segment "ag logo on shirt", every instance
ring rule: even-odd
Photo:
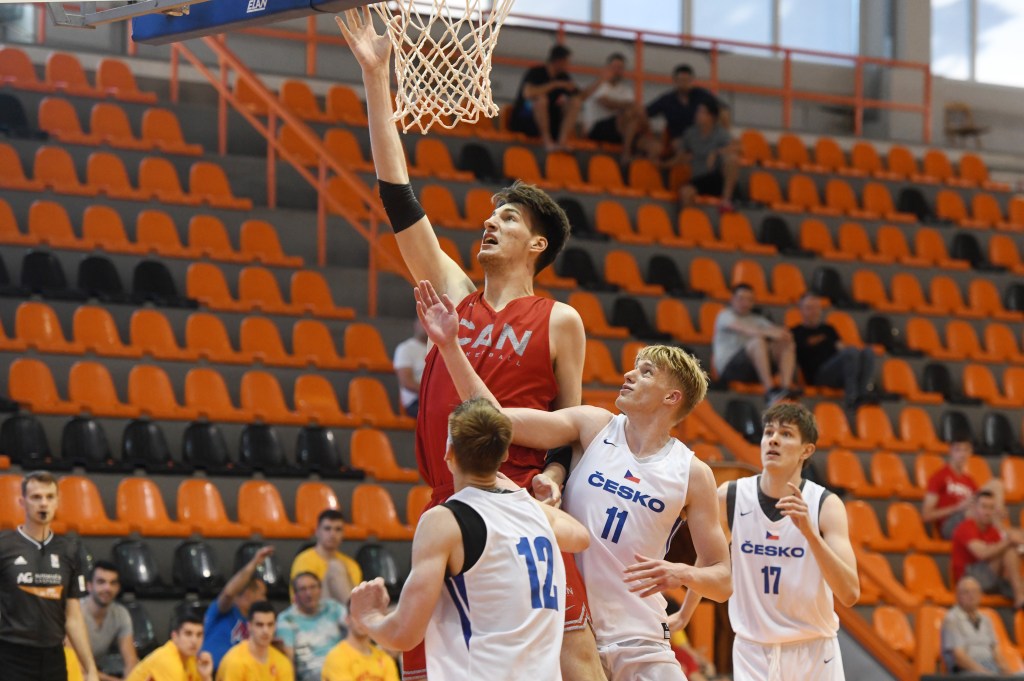
[[[59,564],[59,556],[55,554],[50,554],[51,567],[55,569],[59,569],[60,565]]]

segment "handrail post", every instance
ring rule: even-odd
[[[792,67],[791,52],[788,48],[784,50],[783,75],[783,129],[789,130],[791,126],[793,97],[792,86]]]
[[[227,152],[227,102],[223,94],[219,92],[218,99],[218,151],[221,156],[226,156]],[[223,88],[227,89],[227,74],[228,68],[222,55],[218,55],[218,61],[220,69],[220,81]]]
[[[36,3],[35,6],[37,13],[37,42],[44,45],[46,40],[47,14],[48,11],[44,3]]]
[[[177,104],[179,101],[179,46],[175,43],[171,43],[170,68],[171,71],[169,89],[170,87],[170,96],[172,103]]]
[[[325,202],[326,190],[326,169],[325,160],[321,157],[318,162],[317,201],[317,260],[319,268],[326,266],[326,206]]]
[[[710,55],[710,83],[712,91],[718,96],[719,82],[719,44],[717,40],[711,42]]]
[[[271,141],[277,138],[276,132],[277,124],[276,114],[272,109],[268,113],[267,165],[266,174],[268,207],[272,209],[276,208],[276,147]]]
[[[317,60],[317,50],[316,15],[310,15],[307,19],[307,33],[306,56],[306,77],[312,77],[316,74]]]
[[[639,30],[636,34],[635,47],[635,70],[634,85],[635,95],[638,101],[643,101],[644,83],[643,73],[644,63],[644,43],[642,38],[643,34]]]
[[[859,137],[863,135],[864,103],[864,75],[863,70],[864,62],[858,58],[855,65],[855,103],[854,126],[854,134]]]
[[[932,118],[932,76],[930,66],[926,65],[922,68],[924,76],[924,85],[923,120],[923,136],[925,144],[931,144],[932,138],[932,129],[933,125]]]

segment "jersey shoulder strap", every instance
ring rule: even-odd
[[[450,499],[441,504],[453,513],[462,535],[464,558],[462,569],[459,574],[465,573],[478,562],[486,545],[487,533],[486,525],[481,515],[469,505],[462,501]]]
[[[730,532],[732,531],[735,511],[737,491],[737,480],[727,482],[727,496],[726,500],[727,504],[727,521]]]

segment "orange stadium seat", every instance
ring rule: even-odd
[[[258,116],[266,116],[268,113],[268,107],[264,100],[260,97],[247,80],[240,77],[236,79],[234,94],[238,102],[240,107],[246,109],[251,113]]]
[[[239,301],[246,309],[262,311],[267,314],[301,314],[302,310],[298,305],[286,303],[283,298],[274,273],[264,267],[250,266],[242,269],[239,275]]]
[[[241,210],[251,210],[253,206],[252,200],[248,198],[235,196],[224,170],[218,165],[213,163],[200,161],[192,164],[189,173],[189,184],[191,195],[214,207]]]
[[[608,348],[601,340],[587,339],[582,378],[584,384],[599,383],[606,385],[621,385],[621,377]]]
[[[659,332],[668,333],[681,343],[705,343],[704,337],[694,328],[688,309],[681,300],[666,297],[659,300],[656,309],[656,327]],[[586,357],[590,354],[588,349]]]
[[[973,186],[979,186],[990,191],[1007,192],[1011,187],[1007,184],[990,180],[989,173],[984,161],[975,153],[964,153],[958,161],[958,176],[967,183]]]
[[[975,193],[971,199],[971,216],[973,221],[981,227],[989,228],[993,228],[1005,223],[1004,217],[1001,209],[995,197],[990,194],[982,193]]]
[[[864,347],[864,343],[861,337],[856,323],[850,315],[841,311],[835,311],[829,313],[826,318],[826,323],[834,326],[842,342],[853,347],[860,348]],[[776,265],[776,271],[787,264]],[[800,300],[798,296],[795,300]]]
[[[915,449],[913,445],[900,439],[894,434],[890,420],[883,409],[876,405],[866,405],[859,408],[856,416],[857,430],[861,438],[882,449],[899,452],[909,452]]]
[[[602,338],[608,338],[625,339],[629,337],[629,331],[622,327],[613,327],[609,325],[600,301],[594,294],[585,292],[574,292],[569,295],[567,303],[577,311],[581,317],[588,336],[594,336]]]
[[[238,507],[239,521],[247,525],[264,537],[270,539],[307,539],[309,535],[304,527],[290,521],[285,510],[279,491],[271,482],[265,481],[250,480],[242,483],[238,491]]]
[[[122,522],[128,525],[131,531],[138,532],[146,537],[188,537],[193,531],[189,525],[171,520],[168,515],[165,503],[159,489],[155,483],[145,478],[125,478],[118,485],[116,498],[117,518]]]
[[[922,162],[923,170],[924,175],[931,177],[941,182],[952,185],[961,186],[968,186],[970,183],[965,183],[957,177],[954,170],[951,162],[944,152],[938,149],[930,149],[925,152]]]
[[[744,165],[761,165],[765,167],[780,167],[784,165],[775,160],[771,147],[761,132],[756,130],[746,129],[740,136],[741,159]]]
[[[133,74],[129,67],[122,61],[112,58],[102,58],[99,63],[96,73],[96,88],[119,100],[140,103],[155,103],[157,99],[156,93],[139,90]]]
[[[137,138],[134,134],[125,112],[119,105],[111,103],[97,103],[92,108],[90,118],[90,133],[99,138],[106,144],[118,149],[145,151],[151,150],[153,146],[150,141]]]
[[[814,163],[821,168],[821,172],[827,172],[853,176],[864,176],[864,172],[848,165],[845,154],[835,139],[828,137],[821,137],[816,140],[814,148]]]
[[[73,318],[73,336],[76,342],[81,344],[87,350],[102,356],[119,357],[141,357],[141,349],[135,346],[125,345],[121,340],[119,332],[111,314],[105,308],[83,305],[76,309]]]
[[[978,610],[988,618],[994,630],[1000,654],[1008,668],[1010,676],[1015,676],[1024,670],[1024,662],[1021,651],[1011,642],[1001,615],[994,609],[990,607],[983,607]]]
[[[394,371],[392,363],[379,332],[375,326],[364,323],[352,323],[345,328],[344,335],[345,356],[350,360],[356,362],[357,366],[371,371],[390,372]]]
[[[887,524],[890,529],[890,535],[904,538],[908,545],[915,550],[924,552],[948,555],[951,549],[951,541],[931,538],[926,531],[921,515],[916,505],[900,501],[902,502],[891,502],[887,509]]]
[[[219,218],[209,215],[195,215],[189,220],[188,231],[188,247],[190,251],[198,253],[201,257],[230,262],[246,262],[247,258],[235,251],[223,223]]]
[[[837,215],[840,210],[822,204],[817,187],[810,177],[800,174],[794,174],[789,179],[787,189],[788,202],[798,207],[801,212],[810,212],[823,215]]]
[[[296,411],[307,421],[326,426],[347,427],[354,427],[360,423],[360,418],[344,413],[339,405],[336,392],[331,384],[323,376],[316,374],[304,374],[296,378],[293,395]]]
[[[545,164],[545,175],[549,180],[558,184],[571,192],[591,194],[603,193],[601,189],[584,181],[576,158],[573,154],[562,152],[554,152],[546,155]]]
[[[912,662],[917,651],[917,647],[915,638],[906,615],[896,607],[885,605],[881,605],[876,607],[872,613],[872,625],[876,634],[907,661]]]
[[[920,281],[916,275],[901,272],[894,275],[891,280],[892,296],[894,303],[913,312],[929,315],[942,315],[945,309],[936,304],[934,300],[928,302],[922,289]]]
[[[697,208],[685,208],[679,212],[678,218],[679,234],[682,239],[703,249],[710,250],[726,251],[733,250],[732,246],[721,241],[715,236],[714,229],[707,214]]]
[[[871,505],[859,499],[846,502],[849,521],[850,535],[852,541],[876,551],[887,552],[905,552],[909,547],[901,541],[894,540],[886,536],[882,530],[874,510]]]
[[[1024,274],[1024,264],[1016,244],[1011,237],[1001,234],[995,234],[990,237],[988,247],[988,258],[993,265],[1004,267],[1014,274]]]
[[[926,490],[928,482],[945,464],[942,457],[932,453],[921,453],[916,456],[914,462],[914,473],[916,485]]]
[[[913,182],[934,184],[936,180],[919,173],[917,162],[908,148],[900,145],[893,145],[889,150],[887,156],[887,163],[888,171],[897,177],[897,179],[908,179]]]
[[[241,409],[249,411],[258,419],[266,423],[294,425],[304,424],[306,420],[304,416],[288,408],[279,382],[274,374],[260,370],[250,370],[243,374],[240,385],[240,397]]]
[[[220,494],[215,485],[208,480],[192,478],[182,481],[179,485],[177,495],[177,516],[180,522],[191,526],[193,531],[210,538],[248,538],[254,530],[244,524],[231,521],[228,517]]]
[[[778,251],[775,245],[758,243],[748,218],[740,212],[722,213],[719,223],[721,242],[730,245],[735,249],[752,254],[773,255]],[[638,224],[640,220],[640,211],[644,209],[643,205],[638,213]]]
[[[817,173],[826,172],[826,168],[812,161],[807,148],[799,137],[791,133],[783,133],[778,139],[776,146],[778,160],[783,163],[806,172],[813,172]]]
[[[513,177],[549,190],[560,189],[560,184],[546,180],[541,174],[537,161],[532,151],[524,147],[510,146],[505,149],[503,157],[503,175],[507,177]]]
[[[982,318],[982,314],[966,307],[959,287],[953,279],[947,276],[937,276],[932,278],[929,286],[930,298],[933,306],[939,309],[941,313],[953,316],[972,318]]]
[[[82,220],[82,240],[104,251],[115,253],[139,254],[144,250],[136,244],[128,240],[122,219],[116,211],[108,206],[98,205],[90,205],[84,210]]]
[[[93,245],[79,239],[74,233],[70,220],[64,207],[56,202],[39,200],[32,203],[29,210],[28,231],[29,235],[34,236],[40,243],[49,245],[55,248],[78,249],[90,249]]]
[[[178,402],[167,373],[161,368],[153,365],[138,364],[132,367],[128,377],[128,402],[140,409],[141,414],[153,419],[186,420],[194,419],[199,415],[196,409],[183,406]]]
[[[62,400],[59,395],[52,375],[48,366],[39,360],[31,358],[18,358],[11,363],[8,372],[8,395],[13,400],[28,406],[32,412],[48,414],[77,414],[81,407],[73,401]]]
[[[900,411],[899,422],[900,439],[915,443],[917,449],[930,452],[945,452],[947,447],[935,434],[933,422],[926,412],[919,407],[905,407]],[[917,481],[920,486],[924,486],[921,481]]]
[[[915,553],[906,555],[903,560],[903,578],[905,587],[926,601],[945,606],[952,605],[955,601],[953,593],[948,589],[940,571],[933,558],[928,555]]]
[[[292,273],[290,283],[291,306],[318,317],[343,320],[355,318],[355,311],[350,307],[336,305],[327,283],[322,274],[312,270],[303,270]]]
[[[1015,406],[1024,406],[1024,368],[1020,367],[1006,367],[1003,372],[1003,391],[1007,399],[1012,402]]]
[[[28,179],[24,171],[20,158],[14,148],[7,144],[0,143],[0,188],[28,191],[41,191],[45,187],[40,179]],[[1,55],[5,50],[0,50]]]
[[[973,311],[985,317],[1002,321],[1021,322],[1024,318],[1024,313],[1014,310],[1008,310],[1004,307],[998,290],[991,280],[984,278],[974,278],[968,286],[968,304]]]
[[[912,223],[917,222],[916,216],[912,213],[896,211],[889,189],[884,184],[877,182],[869,182],[864,185],[862,194],[863,198],[864,209],[869,213],[875,214],[886,221],[902,223]]]
[[[213,369],[204,367],[197,367],[188,371],[185,378],[185,404],[196,411],[200,417],[215,421],[249,422],[255,417],[251,410],[237,408],[232,402],[223,378],[220,373]]]
[[[897,394],[911,402],[926,404],[939,404],[943,402],[943,397],[941,393],[920,391],[917,379],[911,367],[905,360],[897,358],[890,358],[885,360],[882,369],[882,386],[885,391]]]
[[[624,181],[619,163],[611,157],[603,154],[594,154],[589,158],[587,175],[589,184],[614,196],[627,197],[638,197],[644,194],[639,190],[626,186]]]
[[[227,331],[221,318],[215,315],[203,312],[197,312],[190,315],[187,320],[185,329],[186,347],[201,358],[210,362],[236,364],[251,364],[254,359],[251,353],[243,351],[236,351],[228,337]]]
[[[331,128],[324,136],[323,143],[328,152],[337,160],[350,169],[358,172],[374,170],[373,164],[365,158],[358,141],[351,131],[338,128]]]
[[[652,199],[670,201],[676,198],[675,194],[665,187],[661,174],[657,167],[649,159],[633,159],[628,169],[628,184],[630,188],[640,191]]]
[[[874,309],[883,312],[889,312],[904,313],[910,311],[910,305],[905,301],[897,301],[894,296],[891,301],[886,291],[884,284],[876,271],[871,269],[863,269],[853,272],[851,292],[854,300],[868,305]]]
[[[292,342],[293,354],[307,365],[312,365],[322,369],[330,369],[353,370],[356,366],[356,361],[339,356],[330,331],[323,323],[317,320],[299,320],[294,325],[292,331]]]
[[[826,465],[826,477],[830,487],[848,490],[857,497],[876,498],[886,498],[892,494],[893,490],[887,486],[877,486],[869,482],[865,476],[860,460],[854,453],[845,449],[832,449],[829,453]]]
[[[420,480],[418,470],[401,467],[396,461],[394,451],[390,441],[386,434],[373,428],[359,428],[352,432],[350,447],[351,466],[364,470],[377,480],[385,482],[415,483]]]
[[[291,79],[286,79],[282,84],[279,94],[279,98],[282,105],[300,118],[317,122],[332,122],[335,118],[321,110],[315,96],[310,88],[305,82]]]
[[[126,169],[121,158],[114,154],[106,152],[94,152],[88,156],[86,171],[87,183],[100,194],[116,199],[142,201],[149,200],[152,195],[151,191],[134,188],[129,180]]]
[[[283,252],[276,229],[266,221],[253,219],[245,221],[241,226],[240,239],[240,253],[244,255],[247,260],[261,263],[268,266],[301,267],[304,260],[299,256],[288,256]]]
[[[916,613],[915,635],[918,645],[917,659],[915,667],[917,672],[922,675],[933,674],[941,670],[938,666],[940,661],[941,645],[941,627],[946,614],[946,608],[924,605]]]
[[[861,261],[878,264],[892,264],[893,260],[889,256],[876,252],[866,231],[861,224],[854,222],[846,222],[839,226],[838,239],[838,247],[842,252],[851,254]]]
[[[999,408],[1008,408],[1024,406],[1016,401],[1005,396],[1000,390],[995,378],[987,366],[976,364],[968,364],[964,370],[962,382],[964,392],[968,397],[980,399],[987,404]]]
[[[104,365],[90,361],[78,361],[73,364],[69,372],[68,385],[69,399],[96,416],[118,418],[133,418],[139,415],[139,407],[121,402],[118,396],[108,369]]]
[[[944,240],[939,232],[931,228],[919,228],[915,234],[915,251],[918,257],[926,261],[929,265],[945,269],[953,269],[964,270],[969,269],[970,265],[967,261],[950,259]]]
[[[878,451],[873,454],[870,463],[870,476],[872,484],[877,487],[890,489],[896,496],[918,500],[922,499],[924,494],[923,489],[916,487],[911,481],[902,459],[899,455],[886,451]],[[888,527],[893,528],[892,522]]]
[[[197,156],[203,153],[203,145],[185,142],[178,118],[173,111],[161,108],[149,108],[143,113],[141,134],[143,140],[148,142],[155,148],[165,153]]]
[[[369,535],[381,540],[407,541],[413,539],[414,529],[400,521],[392,500],[386,489],[378,485],[370,484],[359,484],[353,492],[352,501],[352,515],[355,523],[367,529]]]
[[[165,257],[192,258],[198,258],[200,254],[182,244],[177,227],[172,219],[165,211],[150,209],[139,213],[136,220],[136,243],[147,252],[156,253]],[[197,267],[197,271],[203,271],[208,268],[217,269],[214,265],[197,263],[189,267]]]
[[[985,345],[986,351],[993,361],[1001,362],[1024,363],[1024,356],[1019,347],[1013,331],[1007,325],[993,322],[988,324],[985,329]]]
[[[0,243],[9,244],[29,245],[39,243],[34,236],[22,233],[19,228],[18,224],[10,205],[6,200],[0,198]]]
[[[1004,456],[1000,463],[1000,472],[999,477],[1003,483],[1004,488],[1005,502],[1013,504],[1020,503],[1024,498],[1024,459],[1013,456]]]
[[[407,497],[406,507],[407,511],[407,521],[409,525],[415,528],[418,524],[419,519],[425,510],[431,498],[432,490],[428,485],[417,485],[409,490]]]
[[[853,260],[854,256],[837,249],[835,245],[829,228],[821,220],[814,218],[807,218],[801,223],[800,232],[800,247],[805,250],[811,251],[828,260]]]
[[[343,85],[333,85],[328,92],[326,100],[327,113],[336,121],[340,121],[357,126],[367,126],[366,107],[351,88]]]
[[[35,180],[42,183],[45,187],[59,193],[83,196],[95,196],[97,192],[96,188],[81,183],[79,179],[70,154],[63,148],[51,146],[42,146],[36,150],[33,169]]]
[[[905,337],[907,344],[910,349],[923,352],[928,356],[936,359],[947,360],[953,359],[954,355],[944,346],[933,323],[928,319],[917,317],[907,320]]]
[[[882,160],[874,146],[867,142],[862,141],[854,143],[851,153],[851,163],[853,167],[867,175],[881,179],[899,179],[899,176],[893,173],[889,173],[883,166]]]
[[[821,446],[826,447],[834,446],[851,449],[863,450],[871,448],[871,444],[865,440],[854,436],[850,429],[846,416],[839,405],[831,402],[821,402],[815,406],[814,411],[822,436],[819,442]]]
[[[337,495],[328,484],[316,481],[308,481],[300,484],[296,491],[295,502],[295,516],[296,524],[305,528],[308,536],[312,536],[315,530],[320,513],[326,510],[334,510],[341,511],[341,505]],[[346,523],[345,532],[346,538],[350,538],[348,528]]]
[[[630,294],[660,296],[665,294],[664,288],[658,284],[648,284],[644,281],[634,256],[628,251],[616,249],[606,253],[604,265],[605,279],[608,283],[617,285]]]
[[[988,226],[968,216],[967,209],[960,194],[953,190],[943,189],[938,192],[936,199],[936,216],[941,220],[952,222],[962,227],[973,228],[980,228]]]
[[[855,219],[874,220],[880,217],[868,209],[862,209],[852,188],[845,180],[834,178],[827,181],[825,192],[825,205],[837,212]]]
[[[642,244],[652,244],[652,238],[634,232],[628,215],[623,204],[616,200],[603,200],[598,203],[595,212],[595,227],[597,231],[608,236],[621,243]]]
[[[84,477],[71,475],[61,478],[58,483],[60,502],[57,517],[70,529],[84,536],[124,536],[130,532],[128,523],[110,519],[105,509],[98,489],[92,481]]]
[[[742,283],[748,285],[753,289],[756,300],[761,304],[783,304],[790,301],[769,291],[764,271],[757,261],[746,259],[741,259],[734,262],[730,283],[732,287]]]
[[[800,207],[784,201],[777,181],[773,175],[763,171],[755,171],[749,176],[748,185],[748,192],[752,200],[764,204],[774,210],[790,212],[802,212]]]
[[[84,354],[85,346],[76,340],[72,341],[67,340],[54,310],[47,303],[31,302],[24,302],[18,305],[15,315],[15,337],[31,348],[41,352],[67,354]]]
[[[280,151],[282,158],[289,158],[299,165],[309,168],[318,166],[321,159],[312,146],[302,137],[296,129],[286,124],[281,126],[278,140],[281,146]]]
[[[476,230],[479,226],[471,223],[460,215],[459,209],[451,193],[447,187],[437,184],[427,184],[420,190],[420,202],[431,223],[437,226],[454,229]]]
[[[719,300],[728,300],[731,296],[718,262],[710,258],[697,257],[690,262],[690,286],[692,290],[705,293],[708,297]]]
[[[240,326],[240,348],[242,354],[247,354],[257,361],[268,366],[299,367],[305,364],[304,360],[290,355],[285,348],[276,324],[268,318],[259,316],[249,316],[242,320]]]
[[[38,114],[38,122],[39,128],[49,133],[51,137],[62,142],[70,144],[95,145],[100,143],[100,138],[94,134],[88,134],[83,131],[77,112],[68,100],[57,97],[46,97],[39,103]]]
[[[154,156],[147,156],[141,160],[139,165],[138,184],[140,190],[150,193],[161,202],[194,206],[202,202],[202,197],[184,193],[178,174],[173,165],[165,158]]]
[[[773,293],[775,297],[783,302],[796,303],[808,290],[806,283],[800,270],[797,266],[791,263],[779,263],[774,266],[771,276]]]
[[[456,169],[447,146],[440,139],[423,137],[416,142],[416,164],[412,169],[419,173],[446,181],[469,182],[476,180],[473,173]]]
[[[89,84],[84,70],[77,56],[69,53],[53,52],[47,58],[45,66],[45,79],[48,84],[57,90],[65,92],[71,95],[87,97],[103,97],[105,93]]]
[[[986,362],[993,362],[998,361],[997,357],[987,352],[983,349],[973,326],[969,323],[960,319],[951,319],[946,326],[946,344],[949,351],[955,358]]]
[[[928,262],[921,258],[915,256],[911,251],[906,239],[904,230],[898,227],[886,225],[879,228],[876,234],[876,243],[878,252],[886,256],[899,264],[918,267],[928,266]]]
[[[52,84],[40,81],[37,76],[35,68],[24,51],[16,47],[0,47],[0,83],[10,85],[17,89],[30,90],[40,92],[52,92],[56,89]]]
[[[384,387],[378,380],[368,377],[360,376],[351,380],[348,387],[348,403],[351,414],[359,418],[365,423],[374,427],[410,430],[415,427],[415,420],[407,416],[396,414],[391,405],[390,400]]]

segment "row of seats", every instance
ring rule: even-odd
[[[276,324],[264,317],[252,316],[243,318],[238,327],[239,347],[233,346],[222,318],[201,312],[192,313],[185,322],[183,346],[179,344],[168,318],[159,310],[143,309],[133,311],[129,324],[128,343],[123,341],[117,325],[109,311],[101,307],[87,305],[77,306],[72,319],[72,334],[66,337],[54,310],[47,304],[39,302],[23,302],[15,311],[14,336],[7,336],[0,324],[0,350],[16,352],[30,348],[39,352],[78,355],[90,353],[105,357],[137,358],[147,356],[161,360],[192,362],[202,359],[215,363],[296,367],[313,366],[323,369],[354,371],[360,369],[389,373],[394,369],[377,327],[364,323],[353,323],[346,326],[342,342],[344,354],[339,354],[330,330],[319,320],[297,320],[292,327],[290,352],[286,349]]]
[[[348,385],[348,413],[342,410],[333,387],[321,374],[302,374],[294,382],[294,410],[287,406],[281,386],[274,374],[259,369],[244,373],[238,387],[239,404],[233,403],[223,376],[215,368],[199,367],[187,371],[184,382],[184,402],[179,402],[167,373],[158,366],[136,364],[127,375],[127,401],[121,401],[107,366],[93,361],[76,361],[67,375],[68,399],[60,397],[49,366],[35,358],[18,358],[11,363],[8,374],[8,389],[11,400],[27,405],[34,413],[74,415],[87,412],[97,416],[133,418],[143,415],[156,419],[191,420],[202,418],[213,421],[248,422],[258,419],[266,423],[298,425],[309,423],[348,427],[363,425],[412,430],[415,420],[393,410],[386,388],[377,379],[363,376],[353,378]]]
[[[124,108],[114,103],[98,103],[93,105],[90,113],[88,134],[83,129],[77,113],[70,101],[56,97],[46,97],[40,102],[38,112],[38,125],[41,130],[63,143],[93,146],[106,145],[119,149],[142,151],[158,150],[164,153],[198,156],[203,153],[203,145],[186,143],[176,114],[171,110],[155,107],[144,110],[141,121],[141,135],[135,136]]]
[[[238,298],[232,295],[223,271],[215,264],[198,262],[189,265],[186,276],[186,291],[188,296],[197,300],[204,306],[216,311],[245,312],[260,311],[269,314],[297,315],[310,314],[319,317],[335,319],[353,319],[356,313],[349,307],[336,305],[325,278],[318,270],[298,270],[290,276],[290,296],[286,303],[274,273],[263,267],[249,266],[242,269],[238,276]]]
[[[0,144],[0,188],[38,192],[49,190],[61,194],[92,197],[102,194],[114,199],[141,201],[157,200],[166,203],[190,206],[208,205],[218,208],[237,210],[252,210],[252,199],[235,196],[223,168],[210,161],[195,161],[189,169],[189,192],[183,189],[176,169],[170,161],[160,156],[147,156],[138,163],[138,187],[132,185],[122,159],[115,154],[107,152],[93,152],[88,157],[85,183],[80,180],[70,153],[61,147],[42,145],[35,152],[32,178],[26,175],[16,150],[8,144]]]
[[[849,159],[833,138],[821,137],[815,143],[812,157],[800,137],[791,133],[783,133],[777,140],[775,154],[760,130],[747,129],[741,134],[740,141],[743,163],[747,165],[759,165],[763,167],[819,173],[834,173],[855,177],[869,177],[897,181],[909,181],[919,184],[943,183],[963,187],[980,187],[996,191],[1010,191],[1008,185],[991,181],[984,161],[975,153],[963,153],[955,170],[946,153],[939,149],[929,149],[922,159],[923,173],[910,150],[902,145],[892,145],[886,155],[885,165],[875,147],[868,141],[857,141],[851,150]]]
[[[240,226],[239,249],[235,249],[224,223],[216,216],[200,214],[191,217],[188,224],[187,245],[183,244],[174,220],[163,210],[147,209],[139,212],[135,219],[134,239],[128,239],[123,220],[118,212],[109,206],[93,205],[86,207],[81,216],[80,227],[77,233],[64,206],[56,201],[36,200],[30,206],[26,231],[21,231],[9,203],[0,197],[0,243],[16,245],[46,245],[56,248],[87,250],[98,249],[111,252],[137,255],[150,253],[164,257],[196,259],[205,258],[226,262],[262,264],[287,267],[302,267],[302,257],[284,255],[276,228],[265,220],[247,220]]]
[[[220,492],[212,482],[202,479],[186,479],[179,484],[176,502],[177,520],[170,519],[163,497],[155,483],[145,478],[125,478],[118,485],[115,516],[111,518],[105,510],[99,490],[90,479],[79,476],[65,476],[58,481],[61,503],[55,521],[55,532],[70,530],[84,536],[122,536],[134,531],[146,536],[186,537],[195,534],[211,538],[247,538],[255,534],[271,539],[306,539],[311,537],[319,514],[326,508],[341,509],[338,497],[329,485],[309,481],[299,486],[295,496],[296,520],[289,519],[280,493],[271,481],[244,481],[238,489],[238,521],[231,520],[226,512]],[[408,493],[406,523],[399,519],[393,502],[385,487],[373,484],[359,484],[352,493],[350,523],[346,523],[346,537],[356,540],[373,537],[383,540],[410,540],[416,523],[429,497],[429,486],[414,486]],[[20,523],[25,515],[18,505],[20,476],[4,475],[0,477],[0,528],[9,529]]]
[[[109,96],[127,102],[156,103],[157,93],[140,91],[129,66],[118,59],[102,58],[97,66],[95,86],[89,83],[84,70],[76,55],[62,52],[52,52],[46,60],[44,81],[38,79],[35,68],[24,51],[14,47],[6,46],[0,49],[0,83],[19,89],[41,92],[63,92],[69,95],[100,98]]]
[[[894,274],[889,281],[889,294],[877,270],[861,269],[852,274],[852,295],[856,302],[863,303],[876,310],[888,313],[913,313],[940,316],[957,316],[972,319],[992,318],[1003,321],[1018,322],[1024,320],[1024,311],[1004,308],[999,290],[990,278],[974,278],[968,284],[966,302],[963,297],[960,285],[951,277],[943,275],[932,277],[928,287],[928,297],[923,291],[919,277],[914,274],[902,272]]]

